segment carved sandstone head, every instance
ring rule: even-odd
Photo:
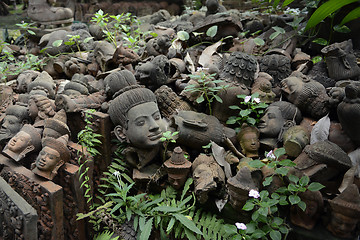
[[[126,140],[134,146],[138,148],[152,148],[160,144],[160,139],[162,136],[162,132],[166,131],[166,126],[161,116],[158,108],[155,94],[150,90],[146,88],[142,88],[137,85],[124,88],[122,92],[110,103],[109,111],[108,112],[112,121],[116,126],[114,130],[115,134],[120,141],[124,141]]]

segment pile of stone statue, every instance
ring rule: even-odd
[[[116,147],[111,136],[128,145],[122,153],[139,187],[148,185],[160,168],[167,171],[156,180],[159,187],[171,185],[180,191],[187,178],[192,177],[194,181],[194,192],[199,204],[210,204],[223,199],[236,212],[240,213],[251,189],[262,190],[262,180],[271,173],[248,167],[251,160],[266,158],[265,153],[281,147],[285,148],[287,157],[297,164],[293,171],[299,176],[308,175],[311,181],[318,182],[326,187],[320,191],[306,192],[300,196],[308,207],[305,212],[294,208],[289,212],[289,219],[294,229],[299,229],[299,239],[322,239],[353,238],[357,236],[360,217],[359,171],[360,147],[360,71],[351,40],[335,43],[320,49],[324,60],[313,65],[311,57],[299,48],[295,30],[285,23],[294,21],[292,15],[268,16],[250,15],[237,10],[227,10],[216,2],[209,0],[206,12],[190,12],[174,18],[165,9],[140,18],[142,31],[153,31],[158,35],[145,40],[136,52],[126,46],[120,35],[117,47],[106,41],[98,25],[73,24],[71,30],[60,29],[42,36],[38,44],[31,52],[45,48],[46,53],[55,57],[44,58],[45,65],[41,71],[27,70],[16,76],[8,76],[8,82],[1,84],[0,174],[1,212],[1,236],[12,236],[16,239],[67,239],[71,236],[86,240],[86,223],[75,220],[76,213],[86,210],[83,195],[79,193],[77,150],[77,134],[83,126],[81,113],[86,109],[96,109],[93,120],[97,132],[102,134],[101,156],[96,157],[91,172],[94,186],[111,161],[111,155]],[[238,115],[240,110],[228,107],[235,105],[243,108],[237,95],[249,96],[258,92],[259,100],[269,104],[256,127],[243,124],[237,134],[234,125],[225,124],[229,117]],[[200,91],[186,91],[188,85],[201,85],[193,75],[212,74],[220,83],[207,83],[207,87],[228,85],[216,94],[223,102],[211,101],[211,115],[206,101],[199,103]],[[76,45],[52,44],[59,39],[66,41],[73,35],[80,35],[80,53]],[[166,147],[161,139],[166,131],[176,132],[175,141]],[[286,32],[271,40],[270,35],[275,32],[274,26],[282,27]],[[264,45],[258,45],[251,34],[260,30]],[[210,37],[204,33],[212,26],[217,26],[216,36]],[[185,30],[191,37],[187,40],[180,40],[176,34]],[[26,202],[14,201],[11,188]],[[310,231],[316,226],[322,226],[317,234]],[[202,148],[211,143],[210,149]],[[91,41],[82,41],[92,36]]]

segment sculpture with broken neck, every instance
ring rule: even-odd
[[[121,90],[119,95],[111,102],[108,112],[112,121],[115,125],[114,132],[117,138],[121,142],[126,142],[130,145],[123,152],[126,160],[134,167],[140,169],[152,162],[160,150],[162,133],[166,131],[166,125],[164,120],[162,119],[158,108],[155,94],[149,89],[140,87],[139,85],[132,85]]]

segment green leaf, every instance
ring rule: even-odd
[[[188,228],[184,228],[185,236],[186,234],[187,239],[192,240],[197,240],[195,236],[192,231],[191,232]]]
[[[284,28],[275,26],[271,28],[273,29],[277,32],[281,33],[282,34],[286,33],[285,32]]]
[[[299,182],[300,186],[304,186],[308,185],[309,181],[310,181],[309,177],[305,175],[305,176],[302,177]]]
[[[181,201],[182,201],[185,195],[189,189],[191,184],[193,183],[193,179],[192,178],[188,178],[184,185],[182,193],[180,200]]]
[[[83,42],[86,43],[87,43],[92,39],[94,38],[92,37],[89,37],[85,38]]]
[[[28,29],[27,32],[32,35],[36,35],[37,34],[33,31]]]
[[[270,236],[272,240],[281,240],[281,233],[278,231],[273,230],[271,231],[270,232]]]
[[[351,31],[352,30],[345,25],[336,25],[333,27],[334,31],[342,33],[350,33]]]
[[[175,222],[175,218],[173,216],[170,220],[166,230],[167,234],[168,233],[172,230],[173,227]]]
[[[316,56],[312,58],[313,65],[314,64],[315,64],[321,61],[322,61],[322,57],[320,56]]]
[[[280,195],[276,193],[272,193],[271,196],[273,199],[279,199],[280,197]]]
[[[267,217],[268,213],[268,208],[266,207],[260,207],[257,211],[259,214],[260,215]]]
[[[298,189],[295,185],[291,183],[291,184],[288,185],[288,190],[291,191],[295,191],[295,193]]]
[[[63,42],[64,41],[60,39],[55,41],[52,43],[52,46],[57,47],[59,47]]]
[[[280,174],[278,175],[286,176],[289,170],[290,169],[283,167],[279,167],[281,168],[277,168],[275,171],[275,173]]]
[[[230,117],[226,122],[226,124],[231,125],[236,123],[237,122],[236,118],[232,117]]]
[[[251,110],[249,109],[244,109],[246,110],[241,110],[239,114],[240,114],[241,118],[242,117],[248,116],[251,112]]]
[[[198,234],[203,235],[201,231],[197,228],[193,221],[188,218],[185,216],[181,214],[177,213],[173,215],[179,222],[192,231]]]
[[[289,231],[287,227],[283,225],[279,227],[280,232],[284,234],[285,235],[287,235]]]
[[[306,28],[305,26],[305,31],[309,29],[314,27],[331,14],[344,6],[354,2],[356,2],[359,0],[340,0],[342,1],[336,0],[330,0],[328,1],[323,4],[318,8],[316,10],[311,16],[307,23]]]
[[[289,200],[292,205],[297,204],[301,201],[300,197],[296,195],[290,195],[289,198]]]
[[[296,205],[298,205],[301,210],[302,208],[302,211],[305,211],[306,209],[306,203],[302,201],[301,201]]]
[[[329,44],[330,43],[326,40],[322,38],[317,38],[312,41],[312,42],[316,43],[320,45],[325,46]]]
[[[276,226],[281,226],[279,225],[283,224],[284,220],[282,218],[278,217],[274,217],[273,222]]]
[[[264,236],[266,235],[262,230],[258,229],[257,230],[256,229],[252,235],[251,234],[251,239],[260,239]]]
[[[201,103],[205,100],[202,94],[201,96],[199,96],[196,100],[197,103]]]
[[[275,32],[270,35],[269,38],[270,40],[274,40],[279,34],[280,36],[280,32],[275,31]]]
[[[294,0],[285,0],[282,5],[282,7],[284,7],[292,3]]]
[[[325,186],[317,182],[315,182],[311,183],[308,187],[308,190],[313,191],[318,191],[325,187]]]
[[[185,41],[189,40],[189,34],[185,31],[181,31],[177,32],[177,34],[178,38],[182,41]]]
[[[255,206],[254,203],[247,201],[243,207],[242,209],[246,211],[250,211],[253,210],[254,206]]]
[[[254,43],[259,46],[263,46],[265,43],[266,42],[262,39],[258,37],[254,39]]]
[[[215,25],[211,27],[207,30],[206,35],[213,38],[217,33],[218,29],[218,27],[219,26]]]
[[[254,160],[249,162],[249,166],[253,168],[260,168],[264,166],[265,166],[265,164],[259,160]]]
[[[266,187],[264,186],[269,186],[272,182],[273,178],[271,175],[270,177],[266,177],[264,181],[263,182],[263,186]]]
[[[275,154],[276,158],[280,158],[279,157],[286,154],[285,148],[279,148],[274,151],[274,156]]]
[[[288,159],[287,159],[280,161],[279,164],[280,165],[282,166],[293,167],[297,165],[292,161]]]
[[[255,125],[256,124],[256,120],[253,118],[249,117],[248,119],[247,117],[247,122],[251,125]]]
[[[220,103],[223,103],[223,101],[219,96],[215,95],[214,94],[214,98]]]
[[[283,206],[284,205],[288,205],[288,203],[286,199],[286,196],[281,196],[279,200],[279,204]]]
[[[146,223],[141,232],[139,240],[148,240],[150,236],[152,228],[153,222],[153,218],[150,218]]]
[[[153,211],[158,211],[166,213],[169,212],[177,212],[181,210],[181,209],[177,207],[167,206],[159,206],[154,208],[153,207]]]
[[[296,185],[298,183],[299,179],[298,177],[294,175],[290,175],[289,178],[289,180],[295,183]]]
[[[360,7],[358,7],[354,9],[345,16],[341,22],[340,25],[342,25],[348,22],[356,19],[359,18],[360,14]]]
[[[233,105],[228,107],[231,109],[236,110],[242,109],[238,106],[234,105]]]

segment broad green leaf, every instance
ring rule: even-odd
[[[196,233],[202,235],[202,233],[196,226],[194,222],[185,216],[181,214],[177,213],[173,215],[179,222],[187,228]]]
[[[265,166],[265,164],[259,160],[254,160],[249,162],[249,166],[255,168],[260,168],[264,166]]]
[[[351,32],[351,29],[349,28],[345,25],[339,26],[341,25],[336,25],[333,27],[334,31],[342,33],[347,33]]]
[[[260,212],[256,211],[252,214],[251,218],[255,223],[259,217],[259,213]]]
[[[284,7],[292,3],[294,0],[285,0],[282,5]]]
[[[289,167],[293,167],[297,165],[292,161],[288,159],[286,159],[281,161],[280,160],[279,165]]]
[[[287,174],[289,170],[290,169],[283,167],[279,167],[281,168],[277,168],[275,171],[275,173],[276,173],[283,176],[287,175]]]
[[[280,36],[280,32],[275,31],[275,32],[270,35],[269,38],[270,40],[274,40],[279,34]]]
[[[223,226],[223,228],[226,233],[226,234],[231,236],[232,235],[237,234],[237,229],[235,225],[233,225],[227,224]]]
[[[207,30],[206,35],[213,38],[217,34],[218,28],[218,27],[219,26],[215,25],[211,27]]]
[[[274,155],[278,158],[281,156],[286,154],[285,148],[279,148],[274,151]]]
[[[284,34],[285,33],[285,29],[281,27],[275,26],[271,28],[275,30],[275,31],[281,33],[279,34]]]
[[[279,225],[283,224],[284,220],[282,218],[278,217],[274,217],[273,222],[275,224],[278,226],[281,226]]]
[[[306,203],[302,201],[301,201],[297,204],[300,208],[301,209],[303,210],[301,211],[305,211],[306,209]]]
[[[184,231],[186,236],[188,240],[197,240],[195,236],[192,231],[187,228],[184,228]]]
[[[158,36],[158,34],[154,32],[150,32],[149,34],[154,37],[154,38]]]
[[[287,227],[283,225],[279,227],[280,232],[286,235],[289,231]]]
[[[309,181],[310,181],[309,177],[305,175],[305,176],[302,177],[299,182],[300,186],[304,186],[308,185]]]
[[[262,230],[258,229],[257,230],[256,229],[252,235],[251,234],[251,239],[261,239],[264,235],[265,237],[265,234]]]
[[[264,181],[263,180],[263,185],[264,187],[270,185],[271,184],[273,179],[271,175],[270,177],[266,177]]]
[[[55,41],[52,43],[52,46],[57,47],[59,47],[63,42],[64,41],[60,39]]]
[[[294,191],[292,192],[296,191],[295,192],[299,189],[293,184],[291,182],[288,186],[288,190],[290,191]]]
[[[201,103],[205,100],[202,94],[201,96],[199,96],[196,100],[197,103]]]
[[[279,199],[280,197],[280,195],[276,193],[272,193],[271,196],[273,199]]]
[[[283,206],[284,205],[288,205],[288,203],[286,199],[286,196],[281,196],[279,200],[279,204]]]
[[[259,46],[263,46],[265,43],[266,42],[262,39],[257,37],[257,38],[254,39],[254,43]]]
[[[273,0],[273,8],[276,8],[278,5],[280,1],[281,0]]]
[[[153,218],[150,218],[146,223],[142,230],[140,235],[139,240],[148,240],[150,236],[152,228],[153,222]]]
[[[317,182],[315,182],[311,183],[308,187],[308,190],[313,191],[318,191],[325,187],[325,186]]]
[[[297,204],[301,201],[300,197],[296,195],[290,195],[289,198],[289,200],[292,205]]]
[[[268,208],[266,207],[260,207],[257,211],[259,214],[266,217],[268,214]]]
[[[230,118],[226,121],[226,125],[227,124],[231,125],[236,123],[236,121],[237,123],[236,118],[231,118],[230,120]]]
[[[223,101],[219,96],[215,95],[214,94],[215,99],[220,103],[223,103]]]
[[[191,184],[193,183],[193,179],[192,178],[188,178],[186,182],[185,183],[184,187],[183,188],[182,194],[180,200],[181,201],[182,201],[185,195],[189,189]]]
[[[83,42],[86,43],[87,43],[92,39],[94,38],[92,37],[89,37],[85,38]]]
[[[340,25],[342,25],[348,22],[356,19],[360,17],[360,7],[358,7],[354,9],[345,16],[341,22]]]
[[[242,117],[248,116],[251,112],[251,110],[249,109],[244,109],[246,110],[241,110],[239,114],[240,114],[241,118]]]
[[[247,228],[245,231],[248,235],[249,234],[253,233],[256,229],[256,224],[253,222],[246,224]]]
[[[307,23],[306,28],[305,26],[305,31],[309,29],[314,27],[331,14],[344,6],[354,2],[356,2],[359,0],[340,0],[342,1],[336,0],[330,0],[328,1],[323,4],[318,8],[316,10],[311,16]]]
[[[186,41],[189,40],[189,34],[185,31],[179,31],[177,34],[178,38],[182,41]]]
[[[247,122],[251,125],[255,125],[256,124],[256,120],[253,118],[249,117],[248,119],[247,117]]]
[[[255,206],[254,203],[247,201],[249,202],[246,202],[242,209],[246,211],[250,211],[253,210],[254,206]]]
[[[270,232],[270,236],[272,240],[281,240],[281,233],[278,231],[273,230],[271,231]]]
[[[289,180],[295,183],[295,184],[298,183],[299,179],[298,177],[294,175],[290,175],[289,178]]]
[[[242,109],[238,106],[234,105],[233,105],[228,107],[231,109],[236,110]]]

